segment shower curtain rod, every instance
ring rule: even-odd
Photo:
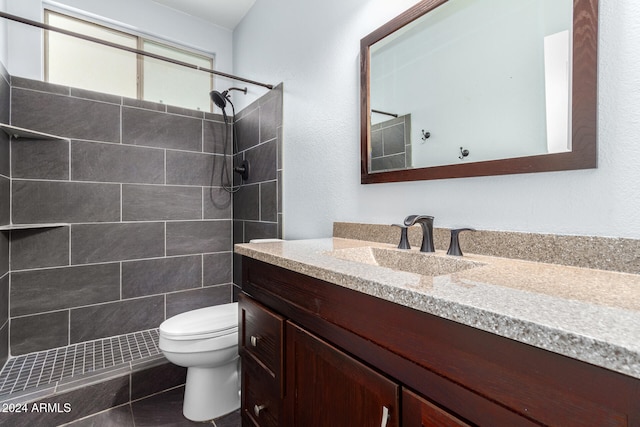
[[[135,54],[149,57],[200,71],[208,72],[208,73],[246,83],[264,87],[268,89],[273,89],[272,85],[259,82],[247,79],[222,72],[198,66],[152,53],[106,41],[93,37],[81,34],[35,21],[27,19],[0,11],[0,17],[28,25],[78,38],[118,49],[127,51]]]

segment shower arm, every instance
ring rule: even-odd
[[[130,52],[135,54],[152,58],[197,70],[238,81],[250,84],[264,87],[268,89],[273,89],[273,85],[263,83],[207,68],[202,67],[156,54],[110,42],[93,37],[49,25],[10,14],[0,11],[0,18],[4,18],[13,21],[47,30],[56,32],[88,41],[114,48]]]

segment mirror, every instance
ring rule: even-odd
[[[361,40],[361,183],[404,181],[596,168],[597,0],[424,0]]]

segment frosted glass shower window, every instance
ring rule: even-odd
[[[209,96],[212,85],[212,77],[208,73],[148,57],[143,57],[143,99],[156,102],[160,102],[196,110],[211,111],[211,102]],[[209,69],[213,68],[212,58],[200,55],[144,39],[142,50],[183,62]]]
[[[47,30],[45,38],[46,49],[45,64],[45,77],[48,82],[95,91],[133,98],[137,98],[137,55],[132,53]],[[137,48],[137,37],[105,27],[56,13],[46,11],[46,21],[49,25],[97,38],[135,49]]]
[[[88,41],[53,31],[45,31],[45,80],[52,83],[137,99],[152,101],[196,110],[211,111],[213,106],[208,95],[213,85],[212,75],[207,72]],[[213,69],[213,57],[191,51],[187,49],[147,39],[142,36],[121,31],[91,22],[47,10],[45,14],[46,23],[52,26],[95,38],[138,51],[148,52],[205,69]]]

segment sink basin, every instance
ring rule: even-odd
[[[450,274],[469,269],[486,265],[482,263],[466,259],[449,256],[443,254],[425,253],[413,250],[403,250],[374,247],[358,247],[352,248],[339,249],[326,253],[334,258],[366,264],[379,266],[401,271],[430,276],[437,276]]]

